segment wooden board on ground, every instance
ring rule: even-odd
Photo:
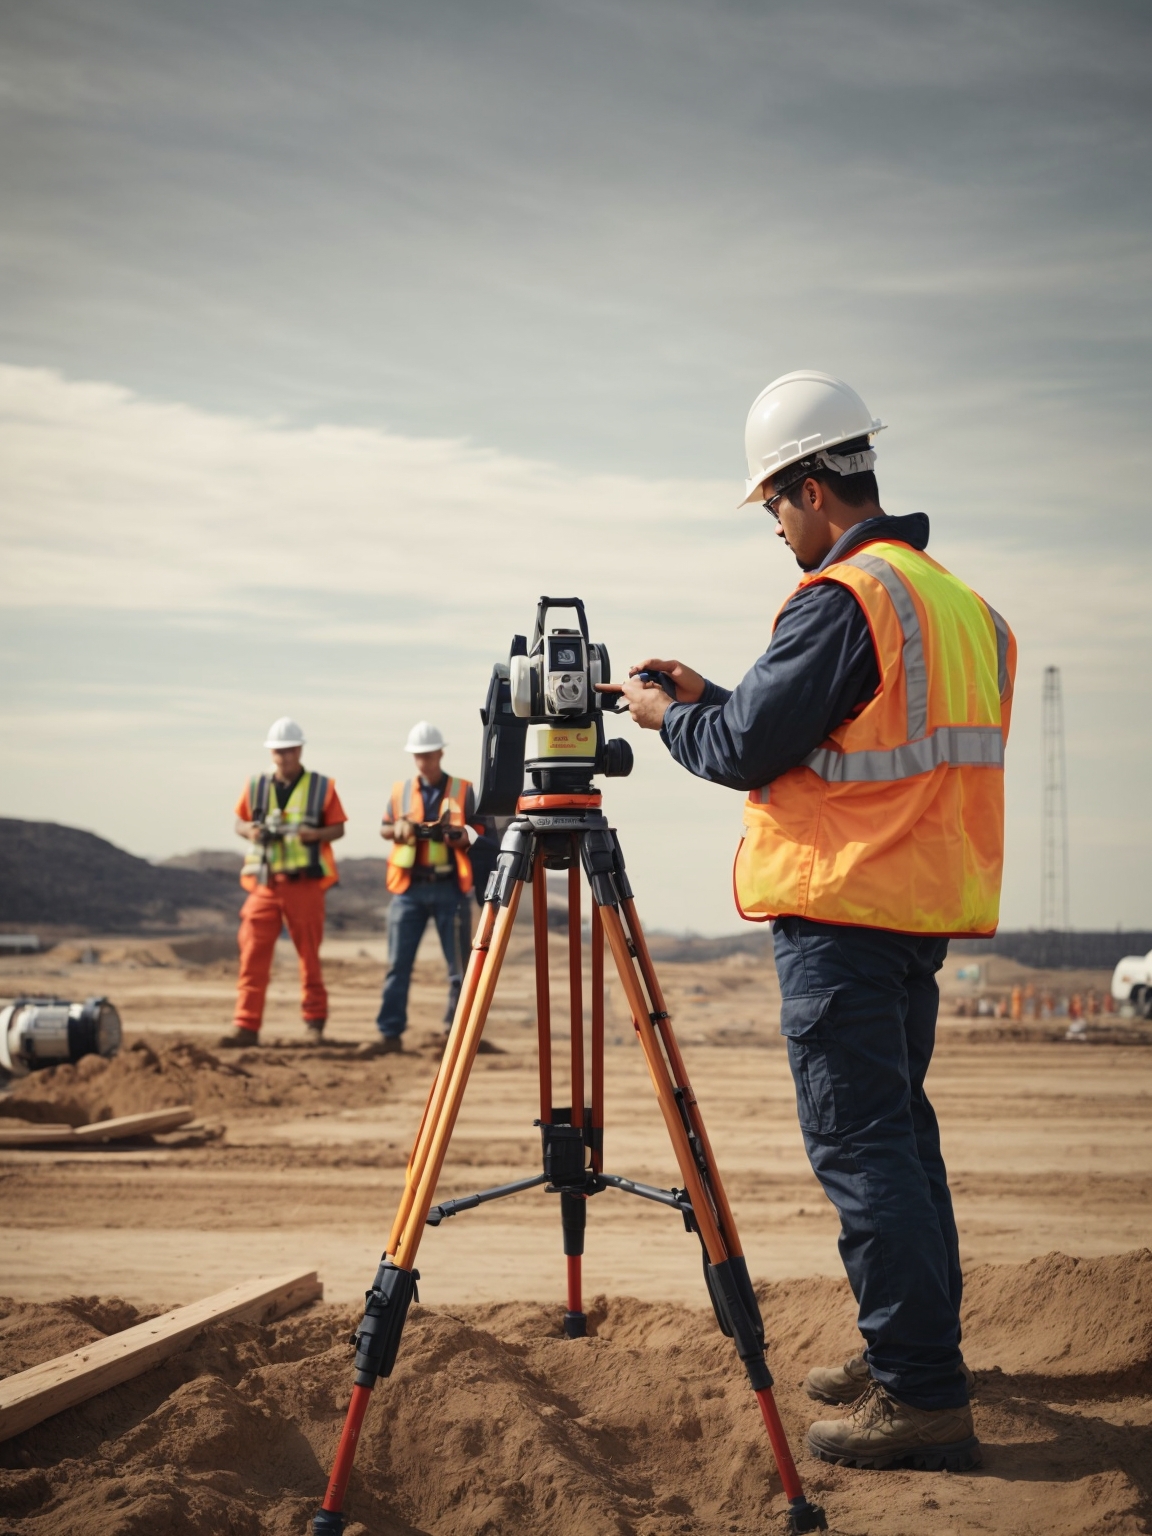
[[[323,1296],[323,1286],[314,1270],[247,1281],[9,1377],[0,1381],[0,1442],[46,1419],[139,1375],[184,1347],[210,1323],[239,1318],[265,1324]]]
[[[186,1124],[196,1117],[192,1106],[182,1105],[161,1110],[138,1113],[76,1127],[55,1124],[7,1126],[0,1123],[0,1147],[84,1145],[168,1132]]]
[[[67,1143],[74,1140],[74,1127],[66,1124],[45,1124],[35,1125],[26,1123],[18,1125],[0,1125],[0,1147],[51,1146]]]
[[[129,1115],[110,1120],[93,1122],[77,1128],[75,1132],[76,1140],[83,1142],[98,1142],[148,1134],[161,1134],[186,1124],[196,1116],[192,1106],[183,1105],[167,1109]]]

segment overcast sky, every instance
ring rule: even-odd
[[[230,842],[230,810],[273,715],[302,718],[312,765],[335,775],[350,813],[349,851],[382,851],[373,831],[411,719],[431,715],[453,738],[450,767],[474,775],[486,674],[544,590],[579,590],[619,667],[650,650],[679,655],[729,685],[752,663],[797,572],[756,511],[740,511],[743,418],[758,389],[782,371],[810,365],[847,377],[884,421],[878,469],[886,509],[930,513],[933,551],[1005,613],[1021,640],[1018,703],[1008,761],[1009,848],[1003,921],[1025,927],[1039,920],[1039,704],[1043,666],[1061,666],[1067,716],[1074,925],[1152,925],[1149,319],[1150,8],[1134,4],[832,3],[392,3],[36,2],[0,8],[0,505],[5,526],[3,813],[80,824],[150,857]],[[736,926],[728,885],[741,798],[687,778],[650,736],[635,742],[637,773],[610,788],[644,913],[661,926],[712,932]]]

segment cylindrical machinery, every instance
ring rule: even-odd
[[[106,997],[92,997],[79,1004],[56,998],[22,998],[0,1005],[0,1069],[13,1076],[23,1076],[34,1070],[76,1061],[87,1055],[98,1054],[108,1059],[119,1051],[122,1031],[119,1013]]]

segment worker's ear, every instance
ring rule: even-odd
[[[804,481],[798,492],[799,500],[799,506],[805,510],[816,512],[824,511],[825,503],[825,488],[821,481],[811,478]]]

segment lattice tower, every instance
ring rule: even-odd
[[[1049,665],[1044,672],[1042,703],[1042,830],[1040,926],[1042,931],[1068,931],[1070,927],[1069,876],[1069,852],[1064,721],[1060,669]]]

